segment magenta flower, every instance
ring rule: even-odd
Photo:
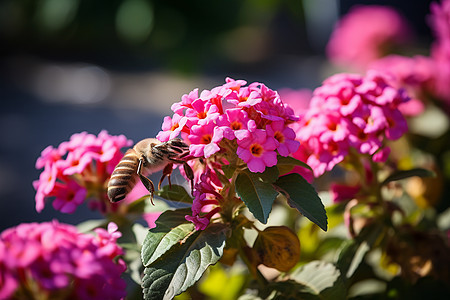
[[[106,195],[105,183],[109,178],[115,167],[123,156],[121,149],[129,146],[133,143],[123,135],[117,136],[112,136],[103,131],[97,136],[84,132],[73,135],[70,140],[60,144],[57,149],[48,146],[37,160],[36,167],[45,167],[38,180],[34,181],[33,185],[36,190],[36,209],[39,213],[44,208],[46,199],[53,198],[53,205],[56,210],[67,213],[73,213],[80,204],[89,197],[91,208],[99,209],[104,213],[115,209],[110,203]]]
[[[195,184],[193,194],[195,196],[191,216],[186,216],[186,219],[193,222],[197,230],[204,230],[208,225],[213,215],[220,211],[222,206],[220,190],[226,175],[217,173],[225,163],[232,165],[236,163],[239,169],[247,168],[252,172],[264,172],[265,168],[277,165],[277,155],[288,156],[296,152],[300,143],[295,140],[295,132],[290,126],[299,120],[292,108],[282,101],[277,91],[272,90],[262,83],[254,82],[246,86],[246,81],[227,78],[225,84],[199,92],[195,90],[182,96],[181,102],[172,105],[173,117],[166,117],[162,126],[162,130],[157,136],[159,140],[166,141],[176,136],[180,136],[189,144],[190,156],[186,157],[188,165],[193,169]],[[204,174],[208,174],[208,179],[204,179]],[[185,175],[184,169],[180,169],[181,173]]]
[[[337,74],[324,81],[323,85],[315,90],[309,108],[305,113],[297,128],[297,138],[300,142],[301,153],[305,156],[303,160],[312,167],[316,177],[322,175],[325,171],[329,171],[349,154],[349,148],[355,148],[359,154],[373,155],[373,160],[378,162],[385,161],[389,153],[389,148],[384,147],[384,139],[394,140],[400,138],[407,130],[407,123],[399,108],[401,104],[406,103],[409,99],[404,90],[395,88],[389,85],[387,80],[377,72],[369,71],[365,77],[352,74]]]
[[[165,117],[162,130],[157,136],[161,141],[165,141],[176,136],[181,132],[187,133],[183,137],[189,141],[191,156],[209,158],[231,150],[239,152],[238,156],[245,156],[245,161],[251,164],[250,170],[259,169],[263,166],[276,164],[276,149],[280,155],[288,156],[297,150],[298,144],[294,139],[293,131],[287,126],[299,119],[294,115],[294,110],[282,101],[278,93],[261,83],[255,82],[245,86],[246,81],[227,78],[225,84],[212,89],[202,91],[198,97],[198,89],[182,96],[182,101],[173,105],[172,109],[176,114],[172,117]],[[265,133],[256,134],[261,139],[265,134],[270,136],[263,141],[259,140],[253,147],[254,152],[252,156],[242,148],[245,143],[242,139],[243,131],[254,132],[259,129]],[[240,134],[241,141],[231,143],[222,143],[223,138],[232,141]],[[256,148],[257,143],[263,143],[265,150],[259,153]]]
[[[158,139],[163,142],[165,142],[171,139],[178,137],[181,132],[185,129],[186,124],[188,120],[187,118],[181,115],[174,113],[173,117],[167,116],[164,119],[162,126],[163,131],[160,131],[156,137]]]
[[[220,201],[224,199],[217,191],[218,187],[213,182],[211,179],[214,178],[214,174],[212,177],[212,169],[207,168],[203,174],[201,175],[200,180],[195,186],[194,193],[194,199],[192,207],[192,215],[186,215],[185,219],[195,224],[195,230],[204,230],[210,222],[211,218],[221,210],[220,205]]]
[[[361,187],[360,185],[354,185],[352,186],[333,183],[330,187],[332,200],[333,200],[333,203],[339,203],[353,199],[359,191],[360,191]]]
[[[353,8],[337,23],[327,46],[327,53],[330,60],[338,65],[347,66],[352,66],[355,68],[364,68],[371,62],[385,55],[387,50],[395,46],[404,44],[410,39],[410,28],[406,20],[395,10],[387,6],[364,5],[366,6],[357,6]]]
[[[191,134],[187,137],[191,143],[189,150],[191,154],[195,157],[201,157],[203,156],[207,158],[220,150],[218,143],[223,139],[223,133],[221,129],[214,124],[214,122],[210,122],[203,125],[194,125],[191,129]]]
[[[73,213],[79,205],[81,205],[86,198],[87,194],[87,189],[79,185],[76,181],[71,180],[66,183],[57,183],[52,191],[51,196],[55,197],[52,204],[55,210],[65,213]]]
[[[285,126],[284,122],[278,121],[279,122],[274,122],[266,126],[267,136],[270,137],[274,137],[276,141],[277,145],[277,149],[278,153],[282,156],[288,156],[292,153],[296,152],[300,144],[299,142],[295,140],[296,136],[294,130],[290,128]]]
[[[37,159],[36,164],[36,169],[40,169],[44,167],[48,164],[52,164],[59,160],[64,153],[63,153],[58,149],[53,148],[52,146],[48,146],[41,152],[41,156]]]
[[[277,155],[275,151],[277,148],[277,142],[275,138],[267,135],[265,131],[258,129],[253,132],[246,130],[241,130],[236,133],[236,135],[238,142],[237,154],[247,165],[251,172],[263,172],[266,166],[269,167],[276,165],[277,161]]]
[[[183,100],[180,102],[174,103],[171,108],[176,114],[183,115],[185,109],[190,108],[192,108],[192,102],[198,99],[198,89],[195,89],[188,94],[184,94],[181,99]]]
[[[188,120],[187,125],[192,126],[193,124],[198,125],[202,125],[209,122],[210,120],[214,120],[220,115],[219,111],[220,111],[218,106],[205,100],[201,99],[198,99],[192,102],[192,108],[188,108],[186,111],[186,116]]]
[[[101,229],[96,230],[97,236],[79,233],[74,226],[63,224],[54,221],[46,223],[25,223],[13,228],[5,230],[0,236],[0,289],[0,299],[8,299],[18,295],[34,294],[36,297],[45,295],[49,298],[64,294],[66,298],[83,299],[122,299],[126,294],[124,281],[121,277],[126,268],[123,260],[119,258],[123,254],[123,250],[116,244],[117,240],[121,235],[115,224],[108,225],[108,231]]]
[[[216,124],[222,128],[224,137],[230,140],[235,139],[235,132],[238,130],[247,129],[251,131],[256,130],[256,125],[255,121],[250,119],[245,111],[237,108],[233,108],[226,111],[224,115],[219,116]]]
[[[151,212],[147,213],[144,213],[143,216],[144,219],[147,224],[147,226],[149,229],[157,227],[156,226],[156,220],[158,219],[162,212]]]
[[[427,93],[434,93],[433,85],[435,80],[434,77],[437,71],[434,63],[432,59],[428,57],[422,56],[407,57],[398,55],[390,55],[370,63],[369,68],[381,72],[392,75],[389,79],[389,84],[396,88],[404,88],[412,98],[407,104],[398,106],[400,110],[404,115],[413,116],[417,115],[423,112],[425,108],[421,99],[423,99]]]
[[[432,28],[435,32],[436,40],[432,45],[431,54],[436,70],[434,74],[435,78],[435,95],[444,101],[450,110],[450,85],[448,84],[450,80],[450,68],[448,67],[450,63],[450,0],[442,0],[440,4],[436,3],[431,3],[431,10],[432,14],[430,19]]]
[[[388,159],[389,153],[390,155],[391,149],[388,147],[387,147],[379,149],[376,153],[373,154],[373,158],[372,156],[374,162],[384,162]]]

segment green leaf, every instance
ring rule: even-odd
[[[279,175],[278,168],[275,166],[272,167],[266,167],[265,171],[262,173],[255,173],[251,172],[248,170],[251,174],[260,180],[264,181],[262,182],[273,183],[278,179]]]
[[[205,270],[211,265],[215,264],[220,259],[223,254],[223,250],[229,229],[226,225],[217,223],[212,223],[204,231],[196,231],[181,243],[177,243],[172,249],[159,259],[146,266],[142,284],[144,295],[144,299],[171,299],[184,291],[200,279]]]
[[[187,237],[194,229],[194,224],[185,220],[185,215],[190,214],[192,209],[186,208],[184,209],[180,209],[173,211],[166,211],[160,215],[156,222],[156,227],[149,230],[143,242],[141,253],[141,258],[144,266],[149,265],[162,256],[175,245]]]
[[[360,233],[355,239],[348,242],[344,244],[341,250],[336,264],[344,275],[348,278],[352,277],[355,273],[363,261],[367,254],[373,247],[379,238],[383,231],[383,224],[374,223],[363,228]]]
[[[303,177],[298,174],[294,173],[280,177],[275,183],[275,186],[279,187],[284,193],[287,198],[289,205],[297,209],[306,217],[325,231],[327,230],[327,215],[323,204],[316,191],[313,186],[308,183]]]
[[[265,224],[266,223],[274,201],[279,193],[274,188],[272,184],[278,177],[278,171],[276,167],[266,168],[266,171],[262,173],[255,173],[251,172],[247,169],[239,174],[236,179],[236,192],[238,195],[246,205],[252,214],[261,222]]]
[[[312,168],[307,164],[303,162],[292,157],[287,156],[289,157],[278,156],[277,161],[277,166],[281,165],[298,166],[304,167],[312,171]]]
[[[382,185],[384,185],[390,182],[399,180],[404,179],[415,176],[422,177],[432,177],[436,176],[434,172],[426,169],[420,168],[413,168],[415,169],[397,171],[388,176],[382,183]]]
[[[310,170],[312,170],[310,166],[303,162],[292,157],[285,157],[278,155],[277,162],[277,167],[279,171],[279,173],[283,175],[288,173],[292,171],[295,166],[299,166],[304,167]]]
[[[159,190],[155,193],[159,196],[167,200],[186,203],[192,203],[193,201],[192,197],[188,193],[183,186],[172,184],[170,188],[169,185],[164,186]]]
[[[333,264],[323,261],[314,261],[302,266],[293,272],[290,277],[296,282],[304,285],[309,288],[311,294],[320,296],[321,299],[346,299],[346,291],[343,279],[342,279],[340,271]]]
[[[304,300],[321,300],[322,298],[313,290],[309,287],[303,284],[296,282],[292,280],[270,283],[268,287],[273,292],[267,297],[263,299],[266,300],[270,299],[277,300],[295,300],[299,299]],[[238,299],[241,300],[241,298]]]
[[[349,278],[353,275],[363,261],[367,253],[369,252],[370,248],[367,242],[364,241],[360,243],[356,242],[352,240],[344,245],[339,256],[337,263],[342,271],[345,272],[345,277]]]
[[[137,213],[141,214],[144,212],[147,205],[147,199],[149,203],[149,196],[148,194],[146,195],[141,197],[130,203],[127,208],[127,212],[130,213]]]

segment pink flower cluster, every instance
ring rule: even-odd
[[[278,93],[270,89],[262,83],[255,82],[246,86],[246,81],[226,78],[226,83],[210,90],[204,90],[199,94],[198,88],[187,94],[183,95],[181,101],[172,105],[173,117],[166,116],[162,125],[162,131],[156,136],[160,141],[164,142],[179,136],[188,142],[191,156],[203,160],[192,160],[188,162],[194,171],[194,199],[191,216],[185,218],[194,223],[196,230],[203,230],[210,222],[211,218],[221,210],[224,199],[220,192],[223,187],[216,170],[220,170],[222,165],[233,161],[241,168],[247,167],[252,172],[264,172],[266,167],[271,167],[277,164],[277,155],[287,156],[295,152],[299,146],[299,142],[295,140],[295,131],[288,126],[299,120],[291,108],[282,101]]]
[[[223,199],[222,195],[217,190],[223,187],[216,175],[211,169],[207,168],[205,172],[200,176],[200,180],[195,185],[193,194],[194,198],[192,209],[192,216],[189,215],[185,216],[186,220],[190,221],[195,224],[195,230],[204,230],[210,222],[210,219],[221,210],[220,204]]]
[[[327,47],[327,54],[331,61],[339,65],[348,66],[352,66],[358,69],[366,67],[372,61],[385,55],[391,46],[403,44],[408,41],[411,35],[408,23],[398,12],[391,8],[386,6],[367,5],[365,6],[357,6],[351,9],[337,24],[332,34]]]
[[[386,79],[374,71],[369,71],[364,77],[359,75],[342,73],[333,76],[324,81],[323,85],[315,90],[308,110],[300,122],[300,128],[297,132],[297,137],[301,144],[299,152],[303,154],[302,160],[312,167],[315,177],[322,175],[325,171],[329,171],[349,154],[351,148],[355,149],[357,153],[370,155],[374,161],[381,162],[386,160],[391,150],[385,145],[385,139],[394,140],[400,138],[407,130],[406,120],[397,107],[409,100],[404,90],[394,88],[388,84]]]
[[[65,213],[73,213],[80,204],[87,198],[92,199],[89,204],[91,208],[105,212],[112,207],[107,197],[105,185],[115,167],[123,156],[121,148],[130,146],[132,142],[122,135],[118,136],[111,136],[105,131],[101,131],[98,136],[83,132],[72,135],[69,141],[61,143],[57,148],[50,146],[43,150],[36,162],[36,169],[44,168],[38,180],[34,181],[33,185],[37,192],[35,198],[37,212],[42,211],[45,205],[45,199],[54,197],[52,205],[55,209]]]
[[[205,90],[198,94],[198,88],[183,96],[181,102],[173,104],[172,109],[175,114],[171,117],[166,117],[163,122],[162,129],[157,138],[163,142],[181,135],[190,145],[190,153],[195,157],[209,158],[218,153],[222,153],[230,150],[225,144],[224,140],[235,141],[237,146],[235,152],[247,165],[251,172],[263,172],[266,168],[277,164],[277,154],[287,156],[297,150],[299,144],[295,139],[295,132],[287,125],[298,120],[290,107],[283,103],[278,93],[270,89],[261,83],[254,82],[247,86],[245,81],[227,78],[224,85],[216,87],[211,90]]]
[[[373,62],[370,64],[369,69],[377,70],[392,75],[390,83],[397,88],[405,88],[412,99],[406,104],[400,105],[399,109],[401,110],[404,115],[413,116],[417,115],[423,112],[425,107],[422,101],[426,94],[432,93],[435,73],[435,66],[433,60],[428,57],[419,55],[412,57],[408,57],[397,55],[389,55]]]
[[[432,14],[430,20],[432,29],[434,30],[436,37],[436,41],[433,43],[431,51],[431,56],[435,63],[436,70],[435,75],[436,75],[435,82],[435,94],[447,103],[448,108],[450,108],[450,31],[450,0],[443,0],[440,5],[437,3],[431,3],[431,10]]]
[[[124,253],[116,243],[121,234],[114,223],[108,224],[108,230],[102,229],[95,229],[97,236],[79,233],[74,226],[60,223],[54,221],[45,223],[24,223],[4,231],[0,236],[0,299],[28,299],[30,295],[37,298],[39,294],[44,299],[58,299],[62,297],[66,299],[123,299],[126,294],[126,285],[121,276],[126,268],[124,261],[116,258]]]

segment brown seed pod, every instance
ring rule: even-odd
[[[263,265],[274,268],[280,271],[285,272],[289,271],[293,267],[294,267],[299,260],[300,256],[300,242],[296,234],[289,228],[285,226],[271,226],[273,227],[268,227],[263,231],[259,232],[258,236],[254,243],[253,248],[258,255],[260,260]]]

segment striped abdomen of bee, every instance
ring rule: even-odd
[[[140,155],[133,149],[129,149],[121,160],[115,168],[112,174],[108,184],[108,189],[107,193],[109,198],[111,202],[116,202],[124,199],[128,193],[132,190],[136,183],[137,177],[137,170],[139,163]]]
[[[111,176],[108,186],[108,196],[111,202],[116,202],[124,199],[135,185],[138,177],[150,193],[151,202],[153,198],[154,188],[153,182],[145,176],[158,171],[164,169],[163,175],[158,186],[160,185],[165,176],[168,176],[170,185],[170,175],[172,171],[172,167],[174,163],[183,164],[185,172],[191,181],[192,186],[193,173],[188,164],[181,158],[188,154],[189,146],[180,139],[176,138],[163,143],[155,139],[145,139],[137,143],[133,148],[128,150],[122,159],[115,168]]]

